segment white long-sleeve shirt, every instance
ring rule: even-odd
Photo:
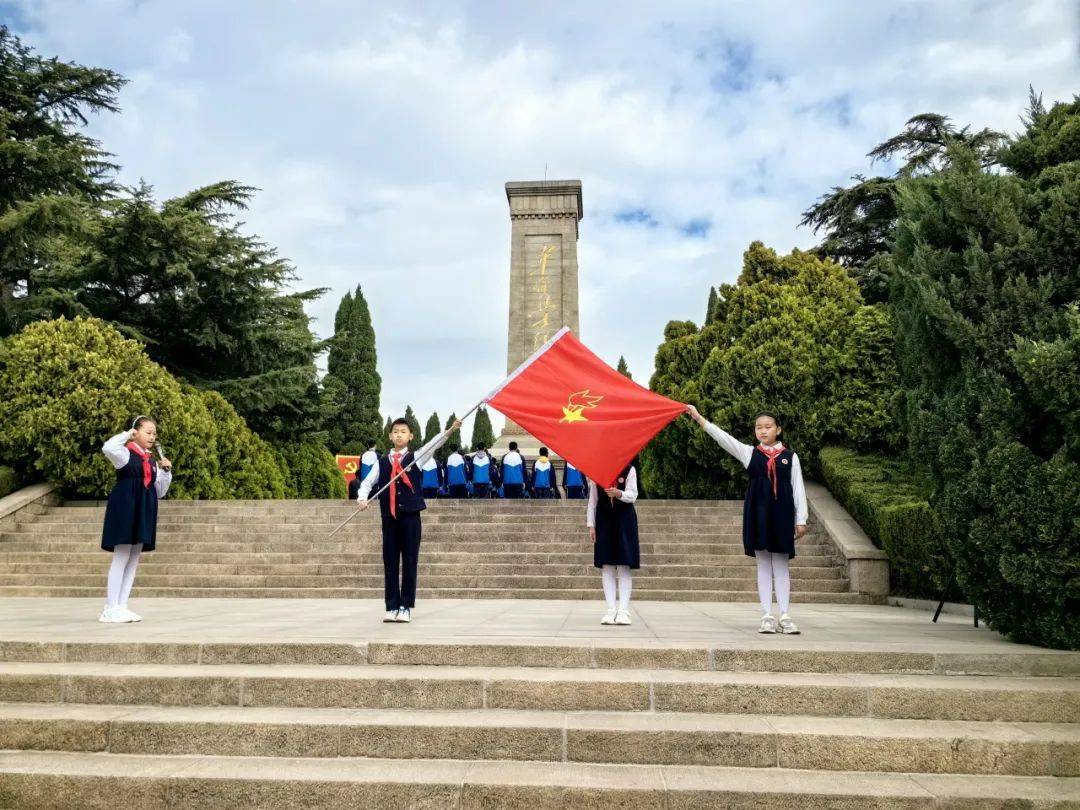
[[[754,452],[754,447],[740,442],[726,432],[710,422],[706,421],[704,428],[705,432],[712,438],[726,451],[742,463],[743,467],[748,467]],[[794,502],[796,510],[796,525],[806,525],[808,517],[808,509],[800,461],[797,454],[792,453],[792,463],[791,478]],[[772,446],[777,449],[783,447],[781,441]]]
[[[129,433],[125,432],[116,435],[107,440],[102,447],[102,451],[117,470],[121,469],[129,463],[131,452],[125,445],[130,441]],[[157,473],[154,483],[156,494],[159,499],[164,497],[168,490],[172,479],[172,471],[167,471],[158,466]]]
[[[622,493],[618,500],[630,504],[635,503],[638,493],[636,468],[631,467],[623,486]],[[589,484],[589,497],[587,511],[587,528],[594,528],[597,504],[600,492],[595,482],[590,479]]]
[[[414,459],[417,467],[421,468],[448,439],[452,431],[447,431],[433,439],[414,453]],[[372,490],[378,483],[380,472],[380,467],[377,463],[368,473],[361,484],[357,497],[358,502],[367,501]],[[403,456],[409,452],[407,447],[400,451],[391,449],[388,455],[392,463],[395,456]]]

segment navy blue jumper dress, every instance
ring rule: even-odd
[[[113,551],[116,545],[143,543],[142,551],[149,552],[155,549],[158,502],[156,487],[158,469],[154,459],[150,458],[151,478],[149,486],[143,485],[143,460],[137,453],[129,450],[129,460],[125,466],[116,470],[116,481],[108,497],[101,544],[102,550]]]
[[[640,569],[640,558],[638,528],[638,523],[634,504],[624,502],[618,499],[612,500],[598,485],[595,518],[596,540],[594,544],[594,567],[600,568],[605,565],[628,566],[632,569]],[[615,486],[622,489],[632,466],[628,466],[618,476]]]
[[[744,554],[753,557],[758,550],[786,554],[791,558],[795,557],[795,517],[796,513],[792,483],[792,462],[795,453],[786,447],[776,459],[775,467],[777,483],[775,496],[773,490],[773,484],[768,474],[768,457],[755,446],[747,471],[750,477],[744,502],[743,531]]]

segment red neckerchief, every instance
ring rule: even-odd
[[[409,451],[407,450],[399,454],[391,451],[391,480],[403,470],[400,459]],[[391,483],[389,490],[389,494],[390,510],[392,517],[396,518],[396,483]],[[411,480],[408,475],[401,475],[401,479],[404,483],[411,491],[413,487]]]
[[[759,444],[755,449],[761,452],[767,459],[767,474],[772,484],[774,499],[778,498],[778,480],[776,470],[776,459],[784,452],[785,448],[781,445],[771,448],[767,448],[763,445]]]
[[[151,460],[151,455],[132,440],[125,445],[127,449],[135,453],[142,459],[143,477],[143,483],[145,488],[149,488],[152,479]]]

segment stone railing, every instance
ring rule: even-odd
[[[877,548],[855,520],[831,494],[824,485],[806,481],[806,493],[811,516],[835,547],[838,561],[845,565],[850,591],[885,598],[889,593],[889,563],[885,552]]]
[[[16,491],[0,499],[0,530],[11,529],[15,527],[20,516],[42,514],[48,506],[58,505],[61,501],[52,484],[35,484]]]

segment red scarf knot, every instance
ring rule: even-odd
[[[401,459],[405,454],[391,453],[391,483],[389,489],[389,494],[390,510],[392,517],[396,518],[396,483],[393,479],[404,471],[401,463]],[[414,489],[412,483],[408,475],[401,475],[401,479],[410,490]]]
[[[782,446],[777,446],[772,448],[768,448],[760,444],[755,448],[767,457],[767,474],[772,484],[774,499],[778,498],[778,479],[776,469],[776,460],[786,449]]]
[[[143,479],[143,484],[145,488],[149,488],[152,480],[152,466],[150,454],[132,440],[125,445],[127,449],[140,457],[142,461]]]

